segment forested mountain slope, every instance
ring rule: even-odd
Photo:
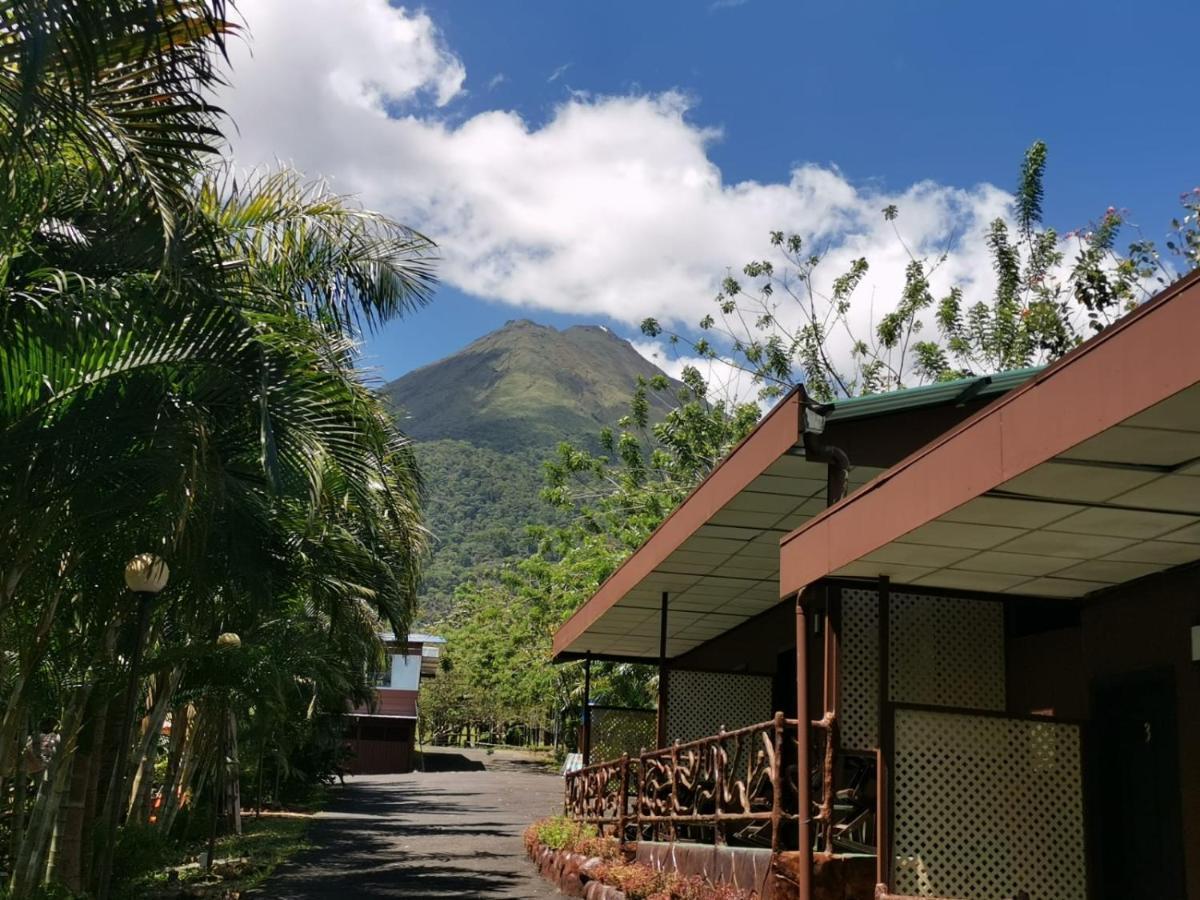
[[[562,330],[518,319],[476,341],[459,352],[389,383],[383,390],[402,414],[401,428],[417,441],[417,452],[427,488],[426,517],[434,536],[434,553],[426,569],[422,619],[435,620],[448,609],[454,588],[475,566],[526,554],[532,549],[524,527],[531,523],[552,523],[554,514],[539,498],[543,463],[561,441],[592,444],[601,428],[614,425],[627,411],[638,378],[662,374],[627,342],[600,326],[576,326]]]

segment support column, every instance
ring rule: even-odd
[[[585,655],[584,674],[583,723],[582,760],[584,766],[588,766],[590,762],[592,733],[591,724],[591,706],[590,696],[592,655],[588,650]]]
[[[796,649],[797,725],[798,855],[797,868],[798,900],[811,900],[812,861],[811,806],[811,783],[809,749],[811,723],[808,700],[808,620],[806,606],[810,594],[806,591],[796,595]]]
[[[823,628],[824,650],[823,693],[823,720],[825,724],[825,753],[823,767],[821,804],[821,827],[823,832],[820,843],[826,853],[832,853],[834,784],[836,779],[839,721],[838,707],[840,664],[841,593],[838,587],[825,585],[823,589],[824,601],[824,617]]]
[[[878,712],[877,731],[879,746],[877,750],[876,795],[877,810],[876,815],[877,885],[890,887],[891,862],[890,857],[890,820],[891,792],[889,767],[892,759],[892,716],[889,704],[890,698],[889,676],[890,672],[890,579],[886,576],[880,576],[878,586],[878,657],[879,679],[877,691],[877,704]]]
[[[661,598],[658,673],[658,688],[656,742],[658,748],[666,747],[668,741],[667,730],[669,670],[666,656],[669,593],[664,591]]]

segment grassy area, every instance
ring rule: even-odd
[[[160,896],[176,896],[181,887],[186,887],[190,896],[233,896],[260,886],[280,863],[297,853],[311,847],[308,836],[313,814],[326,800],[322,790],[289,811],[265,813],[258,820],[251,814],[244,815],[242,835],[223,835],[216,840],[213,873],[206,873],[198,861],[207,850],[207,839],[200,835],[163,845],[144,834],[130,834],[123,837],[114,896],[123,900]]]

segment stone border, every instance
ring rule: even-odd
[[[529,854],[542,877],[554,884],[560,892],[567,896],[584,898],[588,900],[627,900],[624,893],[595,879],[591,874],[604,863],[597,857],[588,857],[568,851],[558,851],[539,843],[536,848]]]

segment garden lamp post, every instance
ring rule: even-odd
[[[221,705],[217,763],[208,842],[205,863],[205,872],[211,871],[214,862],[215,844],[221,815],[228,799],[228,780],[230,763],[227,745],[229,729],[227,696]],[[239,635],[233,632],[225,632],[218,635],[215,643],[218,651],[236,650],[241,647],[241,640]]]
[[[137,624],[130,660],[130,666],[118,747],[118,754],[110,780],[106,804],[106,827],[97,890],[98,900],[107,900],[110,888],[117,827],[119,822],[121,801],[125,789],[127,764],[126,756],[131,739],[132,723],[136,710],[140,663],[149,623],[151,609],[154,597],[166,587],[169,576],[169,568],[163,560],[152,554],[144,553],[134,557],[126,564],[124,575],[126,586],[137,599]]]

